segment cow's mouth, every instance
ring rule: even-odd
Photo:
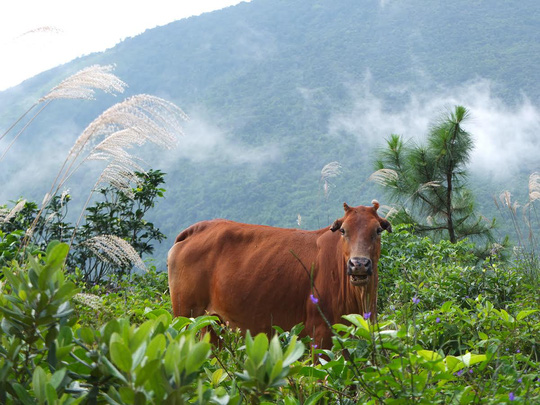
[[[361,275],[359,274],[351,274],[350,276],[350,280],[351,284],[355,286],[359,286],[366,285],[368,281],[368,277],[370,277],[366,274]]]

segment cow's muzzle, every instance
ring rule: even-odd
[[[359,286],[364,285],[368,283],[369,278],[373,273],[372,262],[369,258],[363,257],[353,257],[348,260],[347,267],[347,273],[350,277],[350,281],[352,285]]]

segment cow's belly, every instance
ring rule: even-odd
[[[217,268],[214,272],[214,278],[211,289],[212,294],[208,311],[217,315],[232,327],[236,327],[256,333],[263,332],[272,334],[272,326],[277,325],[285,329],[289,329],[300,322],[306,323],[306,301],[309,300],[310,284],[308,274],[302,275],[297,268],[276,265],[275,263],[263,265],[260,259],[257,271],[249,262],[243,266],[241,265],[235,268],[234,277],[226,270]]]

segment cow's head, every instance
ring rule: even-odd
[[[330,229],[333,232],[339,231],[341,235],[342,250],[347,269],[347,274],[350,278],[351,284],[355,286],[363,286],[368,284],[370,278],[376,270],[378,261],[380,256],[381,240],[380,236],[384,230],[392,232],[391,224],[385,219],[378,216],[377,211],[379,207],[379,203],[374,200],[371,206],[350,207],[344,202],[345,215],[333,223]]]

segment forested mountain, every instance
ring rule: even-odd
[[[540,8],[537,1],[406,1],[381,0],[359,1],[256,0],[172,23],[126,40],[106,52],[89,55],[30,79],[19,86],[0,93],[0,128],[7,128],[38,98],[75,71],[93,64],[116,64],[116,74],[130,86],[123,97],[99,96],[97,101],[54,101],[28,129],[0,165],[1,203],[21,196],[40,200],[72,143],[88,123],[109,106],[131,94],[148,93],[173,101],[191,117],[177,151],[155,151],[145,157],[150,167],[168,172],[166,197],[154,214],[155,223],[170,238],[155,255],[162,260],[175,235],[184,227],[201,219],[224,217],[240,221],[294,227],[302,216],[301,228],[324,227],[341,214],[341,203],[368,204],[374,197],[385,203],[381,190],[367,180],[373,169],[374,151],[391,132],[411,137],[422,136],[429,123],[445,108],[458,103],[471,109],[479,135],[479,148],[473,157],[473,183],[482,208],[493,214],[491,196],[505,186],[523,194],[529,172],[538,170],[538,106],[540,102]],[[320,182],[320,169],[333,160],[341,163],[342,169],[326,197]],[[94,179],[87,173],[72,186],[84,201]],[[86,190],[76,187],[79,183],[88,184]]]

